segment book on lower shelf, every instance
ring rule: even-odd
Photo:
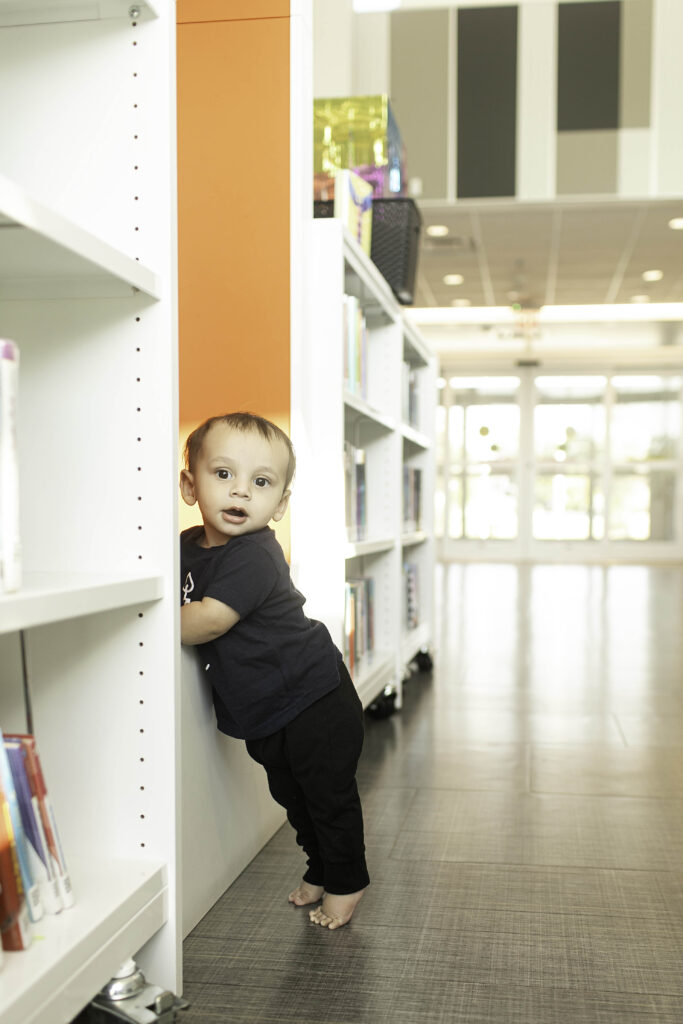
[[[402,365],[402,414],[403,422],[409,424],[410,426],[417,427],[419,422],[419,406],[418,373],[409,363],[404,361]]]
[[[367,504],[365,458],[365,450],[354,446],[349,442],[344,442],[345,506],[347,537],[348,541],[352,543],[362,541],[366,538],[367,526]]]
[[[345,590],[344,642],[344,657],[351,676],[362,659],[374,649],[374,579],[370,577],[356,577],[346,579]]]
[[[412,562],[404,562],[403,567],[404,595],[404,623],[406,630],[410,631],[416,628],[419,624],[420,619],[419,612],[419,568],[417,564]]]
[[[17,400],[19,380],[19,348],[13,341],[0,338],[0,591],[11,592],[19,590],[21,586],[22,566],[19,515],[19,480],[17,438]]]
[[[74,896],[34,735],[0,733],[0,883],[0,928],[3,949],[15,951],[28,948],[32,939],[31,918],[35,923],[44,913],[55,914],[74,905]]]
[[[420,468],[407,465],[403,466],[403,527],[405,532],[413,532],[421,529],[422,472]]]
[[[343,379],[345,388],[354,395],[367,399],[367,326],[365,316],[358,299],[354,296],[344,294],[343,299],[343,322],[344,344]]]

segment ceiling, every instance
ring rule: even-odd
[[[683,231],[672,231],[667,224],[673,217],[683,217],[683,200],[620,201],[572,200],[543,203],[495,200],[477,201],[460,200],[457,204],[442,205],[431,201],[418,203],[423,220],[417,274],[414,307],[452,307],[455,303],[476,306],[508,306],[517,301],[523,306],[630,303],[634,296],[647,296],[652,303],[683,301]],[[450,232],[443,238],[428,237],[428,225],[446,225]],[[656,269],[664,272],[661,281],[646,283],[641,274]],[[456,286],[443,284],[445,274],[462,274],[463,282]]]

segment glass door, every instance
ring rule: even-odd
[[[680,435],[682,377],[676,373],[545,373],[533,368],[521,368],[513,375],[498,374],[485,377],[453,377],[443,382],[438,409],[436,527],[443,557],[604,560],[614,558],[637,560],[678,557],[683,553],[681,485],[683,478]]]

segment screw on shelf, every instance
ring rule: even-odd
[[[138,6],[131,6],[128,11],[128,14],[131,19],[136,19],[140,16],[141,12],[141,8]]]

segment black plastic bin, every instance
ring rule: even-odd
[[[422,219],[416,204],[412,198],[400,197],[374,198],[372,204],[371,258],[385,278],[399,302],[404,305],[411,305],[414,300],[415,284]]]

